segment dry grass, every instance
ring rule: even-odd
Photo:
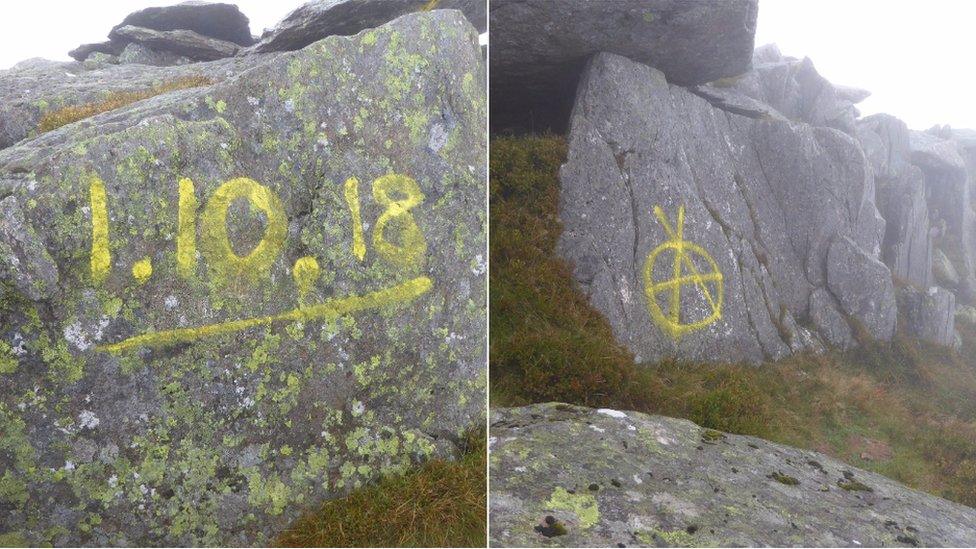
[[[402,477],[389,477],[340,499],[329,501],[318,510],[298,520],[277,539],[277,546],[293,547],[484,547],[486,543],[486,512],[487,490],[485,471],[487,457],[485,432],[481,430],[468,436],[464,457],[458,462],[433,461]]]
[[[160,84],[144,90],[112,92],[100,101],[64,107],[43,114],[38,123],[38,133],[44,133],[74,122],[123,107],[127,105],[165,93],[178,90],[209,85],[213,84],[213,80],[202,76],[188,76]]]
[[[630,353],[615,342],[606,320],[592,309],[572,283],[569,267],[553,253],[559,233],[557,169],[565,157],[565,142],[559,137],[496,138],[491,144],[491,331],[490,360],[492,405],[503,406],[555,400],[590,406],[604,406],[688,418],[704,426],[730,432],[755,435],[795,446],[818,450],[865,469],[876,471],[918,489],[976,507],[976,327],[961,325],[963,348],[958,352],[914,341],[900,332],[892,343],[880,343],[861,336],[861,347],[847,352],[832,351],[823,355],[800,355],[759,367],[668,362],[650,366],[636,366]],[[890,449],[890,459],[862,458],[860,441],[867,439]]]

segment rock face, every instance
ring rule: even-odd
[[[235,54],[239,48],[235,43],[215,39],[187,30],[160,31],[127,25],[114,30],[117,36],[152,49],[171,53],[199,61],[209,61],[229,57]]]
[[[165,7],[150,7],[130,14],[118,25],[109,32],[109,39],[116,40],[125,39],[125,35],[120,30],[126,26],[141,27],[158,31],[189,30],[210,38],[230,42],[244,47],[253,44],[253,38],[250,33],[248,18],[233,4],[219,3],[192,0]]]
[[[265,545],[302,510],[431,456],[451,457],[462,432],[483,422],[485,385],[485,200],[486,102],[478,35],[459,12],[412,14],[353,37],[332,37],[298,51],[192,66],[213,78],[213,84],[164,94],[71,124],[0,150],[0,420],[0,535],[7,544],[212,546]],[[109,87],[134,78],[126,66],[108,66],[98,78]],[[0,77],[5,86],[17,86],[48,65],[34,64]]]
[[[0,95],[5,99],[0,105],[0,150],[26,138],[36,136],[39,122],[44,115],[65,107],[77,106],[102,101],[107,94],[147,90],[161,82],[171,82],[188,78],[206,78],[217,82],[237,74],[265,60],[259,56],[226,59],[207,63],[168,67],[151,67],[144,65],[111,65],[103,62],[92,71],[83,64],[50,62],[20,66],[0,72]]]
[[[685,85],[692,85],[741,74],[749,68],[758,7],[756,0],[735,0],[720,2],[701,0],[618,0],[611,2],[594,2],[582,0],[492,0],[490,8],[491,27],[500,31],[491,35],[491,122],[493,130],[514,129],[542,131],[549,127],[559,132],[565,128],[580,73],[588,57],[599,52],[615,53],[657,68],[671,81]]]
[[[956,345],[955,320],[955,297],[953,293],[942,288],[934,286],[925,291],[912,287],[906,287],[899,290],[898,297],[899,309],[904,312],[907,323],[906,327],[910,334],[920,339],[941,345],[947,346]]]
[[[830,546],[854,547],[907,546],[971,546],[976,543],[976,510],[913,490],[884,477],[852,467],[824,455],[745,436],[729,435],[701,428],[690,421],[614,410],[595,410],[554,403],[494,411],[491,418],[490,459],[490,544],[494,547],[543,546],[587,547],[642,546]]]
[[[484,1],[472,0],[387,0],[380,2],[369,0],[316,0],[303,5],[292,12],[273,29],[266,33],[250,51],[258,53],[295,50],[328,36],[337,35],[353,35],[364,29],[381,25],[402,15],[420,10],[443,9],[460,9],[482,33],[485,29],[485,14]]]
[[[613,54],[596,55],[582,75],[570,126],[568,159],[561,171],[560,217],[565,227],[557,250],[574,265],[574,275],[594,306],[607,317],[618,340],[628,346],[642,362],[672,357],[700,361],[759,361],[818,346],[818,340],[848,341],[845,315],[865,326],[878,339],[890,338],[895,327],[895,298],[889,270],[879,259],[884,223],[874,206],[874,176],[856,140],[836,129],[726,111],[682,87],[669,85],[662,72]],[[812,335],[798,323],[815,319],[824,333]]]

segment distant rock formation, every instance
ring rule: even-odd
[[[908,488],[883,476],[855,468],[820,453],[798,449],[747,436],[733,435],[699,427],[690,421],[607,409],[596,410],[551,403],[494,410],[491,417],[490,460],[490,544],[494,547],[556,546],[561,547],[718,547],[795,546],[852,547],[973,546],[976,542],[976,510]]]

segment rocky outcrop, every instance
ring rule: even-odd
[[[758,7],[756,0],[736,0],[724,2],[661,0],[619,0],[611,2],[532,0],[492,0],[490,13],[492,29],[505,29],[491,35],[491,122],[493,130],[515,129],[541,131],[550,128],[560,132],[566,127],[578,78],[587,59],[598,52],[615,53],[659,69],[669,81],[685,85],[694,85],[741,74],[749,68]]]
[[[210,61],[232,56],[238,51],[239,46],[233,43],[208,37],[189,30],[160,31],[128,25],[115,29],[116,36],[158,51],[167,52],[197,61]]]
[[[477,0],[387,0],[380,2],[369,0],[316,0],[305,4],[290,13],[273,29],[265,33],[250,51],[261,53],[280,51],[293,51],[328,36],[337,35],[345,36],[355,34],[366,28],[378,26],[405,14],[421,10],[444,9],[460,9],[480,32],[484,32],[486,23],[485,2]]]
[[[250,46],[254,41],[249,28],[249,20],[236,5],[195,0],[190,0],[175,5],[145,8],[129,15],[109,32],[109,38],[114,41],[126,42],[126,38],[122,30],[126,25],[160,31],[188,30],[213,39],[234,43],[240,46]]]
[[[23,131],[0,155],[0,530],[4,544],[75,546],[263,546],[302,511],[422,460],[455,455],[462,432],[484,422],[486,331],[485,318],[486,102],[478,35],[459,12],[445,10],[408,15],[353,37],[332,37],[292,53],[258,55],[165,69],[110,64],[96,73],[68,65],[31,62],[0,77],[15,114],[41,99],[56,105],[62,93],[123,88],[193,70],[211,80],[196,87],[160,94],[32,137]]]
[[[572,547],[657,546],[834,546],[847,547],[970,546],[976,543],[976,510],[916,491],[879,475],[855,468],[819,453],[793,448],[752,437],[727,434],[700,427],[686,420],[604,409],[596,410],[552,403],[493,411],[491,419],[490,458],[490,544],[495,547],[548,546]]]
[[[919,339],[945,346],[957,346],[957,336],[955,330],[955,295],[951,292],[939,287],[933,286],[924,291],[913,287],[902,287],[898,293],[898,302],[899,310],[903,312],[906,320],[906,328],[909,334]]]
[[[596,308],[608,318],[617,339],[633,350],[639,363],[671,357],[699,361],[762,361],[817,346],[820,338],[846,345],[850,333],[840,322],[846,315],[880,339],[891,338],[897,313],[890,271],[879,260],[884,224],[874,204],[874,176],[856,140],[839,130],[726,110],[680,86],[670,85],[661,71],[616,55],[600,53],[591,60],[582,76],[570,125],[568,159],[561,171],[560,214],[564,229],[557,251],[574,265],[574,276]],[[812,335],[800,325],[813,318],[825,333]]]

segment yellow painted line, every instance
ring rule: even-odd
[[[426,277],[419,277],[391,287],[361,295],[355,295],[331,300],[315,305],[298,308],[276,315],[212,324],[193,328],[177,329],[154,332],[132,337],[117,343],[97,346],[96,350],[115,353],[141,347],[162,347],[240,331],[250,328],[280,322],[306,321],[336,318],[359,311],[378,309],[395,304],[410,302],[429,291],[432,286],[432,280]]]

